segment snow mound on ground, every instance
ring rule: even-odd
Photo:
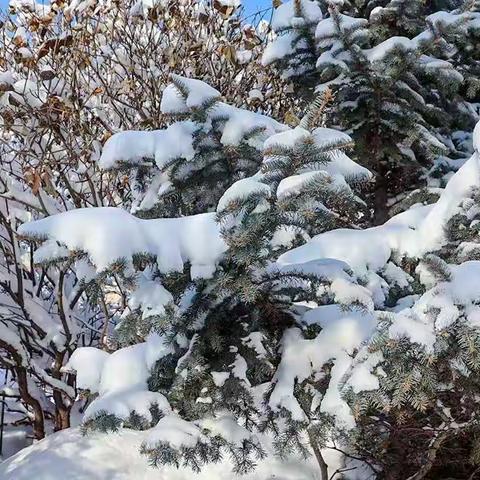
[[[271,448],[267,458],[259,462],[257,468],[253,473],[239,477],[225,472],[231,472],[231,465],[226,461],[204,467],[198,475],[187,469],[176,469],[172,467],[153,468],[148,465],[147,459],[138,453],[147,433],[124,429],[117,433],[103,434],[99,433],[83,436],[78,429],[67,429],[52,435],[30,447],[24,449],[0,465],[0,479],[5,480],[79,480],[232,480],[241,478],[243,480],[310,480],[315,477],[317,469],[313,457],[306,461],[297,459],[282,463],[271,455]],[[326,451],[325,456],[332,474],[339,466],[338,457],[334,452]]]

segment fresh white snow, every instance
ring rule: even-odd
[[[242,476],[231,474],[232,466],[228,458],[217,464],[207,464],[199,475],[188,469],[177,469],[173,467],[154,468],[149,466],[146,458],[139,454],[139,449],[149,433],[123,429],[119,432],[107,434],[95,433],[85,436],[77,429],[72,428],[51,435],[32,446],[24,449],[0,465],[0,479],[5,480],[57,480],[61,479],[76,480],[227,480],[263,480],[267,479],[290,480],[314,480],[318,468],[313,457],[307,459],[293,458],[283,463],[273,456],[272,446],[267,448],[269,455],[265,460],[259,462],[255,472]],[[339,455],[332,451],[326,451],[325,456],[332,474],[340,465]]]
[[[216,264],[226,248],[222,239],[213,213],[200,214],[194,216],[168,219],[142,220],[119,208],[107,207],[78,209],[65,212],[23,225],[18,229],[21,235],[33,238],[58,241],[72,251],[79,251],[87,253],[99,272],[104,270],[116,262],[124,259],[130,265],[135,254],[150,254],[156,257],[159,270],[165,273],[179,271],[183,271],[184,262],[191,262],[191,278],[211,276],[215,270]]]

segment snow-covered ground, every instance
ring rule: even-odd
[[[218,464],[205,466],[199,475],[188,469],[176,469],[171,467],[153,468],[148,465],[146,457],[139,455],[139,448],[144,438],[144,433],[126,429],[114,434],[105,434],[97,433],[83,436],[77,427],[56,433],[33,445],[22,450],[12,457],[0,464],[0,480],[7,480],[219,480],[232,480],[236,479],[249,480],[314,480],[318,478],[317,468],[312,458],[306,461],[302,460],[282,462],[269,455],[252,474],[237,476],[231,473],[231,466],[227,460]],[[333,473],[338,466],[335,452],[324,452]]]
[[[4,428],[3,437],[2,454],[0,457],[0,461],[3,459],[7,459],[16,453],[23,448],[31,443],[30,436],[31,438],[31,432],[29,432],[28,428],[23,428],[16,426],[6,426]]]

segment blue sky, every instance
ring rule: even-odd
[[[244,5],[247,12],[253,12],[259,10],[259,9],[268,7],[272,4],[271,0],[243,0],[243,5]]]
[[[271,0],[243,0],[243,5],[244,5],[247,12],[250,13],[254,12],[259,9],[269,7],[271,4]],[[5,8],[7,5],[9,0],[0,0],[0,8]]]

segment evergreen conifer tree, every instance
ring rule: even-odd
[[[479,154],[477,150],[473,156],[452,179],[437,203],[432,208],[427,218],[429,235],[424,237],[423,255],[412,273],[417,279],[417,297],[410,297],[410,301],[379,313],[379,323],[375,333],[358,356],[352,369],[344,380],[343,393],[356,417],[356,427],[345,442],[351,446],[351,455],[361,457],[378,472],[388,473],[388,478],[470,478],[478,469],[478,402],[480,333],[477,320],[479,293],[475,286],[479,277],[478,211]],[[362,387],[352,387],[352,379],[362,370],[371,373],[370,382],[364,382]]]
[[[100,382],[79,382],[79,386],[95,394],[85,414],[84,429],[116,430],[121,427],[152,430],[141,449],[154,465],[168,464],[188,466],[198,471],[203,463],[219,460],[223,451],[231,455],[235,472],[248,472],[264,454],[259,434],[271,430],[283,433],[277,445],[280,455],[296,449],[307,454],[313,418],[298,421],[278,391],[290,391],[290,374],[280,373],[285,336],[317,334],[297,324],[297,302],[332,302],[327,286],[336,281],[350,286],[349,275],[343,262],[318,262],[296,265],[275,264],[279,255],[315,235],[339,227],[355,227],[366,216],[365,205],[355,193],[356,186],[371,177],[368,171],[353,162],[344,151],[352,146],[351,137],[335,130],[316,126],[316,103],[300,125],[292,130],[257,115],[232,110],[221,104],[220,110],[234,113],[219,124],[223,126],[222,138],[215,144],[206,141],[214,125],[216,98],[204,83],[177,79],[164,98],[164,109],[182,116],[187,105],[201,106],[192,113],[206,123],[179,121],[164,131],[142,134],[120,134],[107,142],[100,162],[105,166],[138,165],[145,157],[153,157],[162,175],[171,175],[171,165],[199,162],[208,170],[201,149],[194,149],[204,141],[220,159],[226,135],[234,135],[235,147],[244,140],[239,131],[248,135],[260,125],[271,129],[264,146],[262,166],[256,174],[238,180],[233,167],[221,177],[223,184],[233,183],[220,198],[215,212],[177,218],[141,220],[117,209],[88,209],[64,213],[56,220],[34,222],[23,227],[22,233],[33,238],[51,238],[87,254],[105,282],[114,277],[126,295],[127,305],[117,329],[117,342],[123,347],[103,360]],[[142,373],[108,382],[109,372],[131,355],[142,364]],[[102,228],[101,249],[89,243],[80,233],[83,220],[93,228]],[[88,363],[81,361],[82,355],[93,355],[92,350],[79,349],[66,367],[81,373]],[[292,393],[291,405],[297,404],[296,395],[312,400],[312,383],[308,380]],[[116,252],[103,251],[112,236],[126,235]],[[51,229],[57,221],[65,225],[74,220],[77,231]],[[186,141],[172,145],[170,134],[178,128]],[[185,182],[179,189],[179,196],[199,193]],[[200,185],[205,176],[191,175],[192,181]],[[183,263],[190,263],[190,272],[182,272]],[[189,247],[205,252],[199,256]],[[320,445],[312,440],[316,454]],[[181,215],[184,211],[178,206],[174,211]],[[172,438],[168,433],[171,429],[178,433]],[[171,264],[178,254],[180,263]],[[167,156],[173,161],[161,164]],[[325,427],[319,420],[317,429]],[[147,142],[153,136],[153,147]]]
[[[447,160],[467,157],[468,153],[455,145],[454,138],[458,130],[471,128],[475,114],[458,97],[472,82],[463,76],[464,71],[474,67],[475,61],[465,58],[464,52],[475,44],[476,14],[470,11],[476,7],[470,3],[463,5],[438,5],[434,2],[392,1],[380,6],[373,2],[331,3],[324,5],[323,19],[318,22],[315,34],[316,68],[296,78],[298,90],[307,85],[314,85],[317,92],[330,88],[337,99],[328,113],[328,121],[351,134],[355,142],[355,159],[372,170],[376,177],[372,203],[375,224],[381,224],[388,218],[390,206],[412,188],[422,184],[433,164],[437,165],[430,176],[438,177],[445,173],[445,169],[456,169],[455,163]],[[282,72],[296,68],[294,64],[285,65],[295,51],[280,48],[281,30],[278,37],[265,50],[264,63],[273,65]],[[286,23],[283,12],[279,8],[273,13]],[[462,120],[458,122],[458,106],[462,104]],[[461,45],[458,49],[452,46],[456,43]]]
[[[274,63],[281,72],[282,77],[292,82],[301,88],[301,95],[296,95],[305,102],[312,94],[312,90],[315,85],[315,77],[317,54],[315,38],[315,27],[322,17],[322,12],[318,2],[310,0],[293,0],[280,4],[276,9],[272,19],[271,27],[277,36],[266,47],[263,58],[265,64]]]
[[[322,480],[354,470],[354,478],[401,480],[472,478],[480,471],[480,432],[478,423],[480,279],[480,124],[470,136],[478,98],[476,42],[480,20],[475,2],[447,1],[324,2],[293,0],[276,7],[272,25],[275,32],[263,58],[298,88],[300,104],[312,100],[295,129],[223,102],[218,91],[200,81],[174,75],[159,104],[168,129],[117,132],[106,141],[99,156],[98,195],[88,174],[85,181],[51,181],[34,172],[31,193],[5,177],[2,195],[10,200],[0,212],[5,270],[0,277],[4,311],[0,311],[0,348],[7,353],[1,364],[12,369],[38,439],[45,434],[45,419],[55,415],[55,428],[66,428],[74,394],[73,373],[84,406],[83,433],[135,430],[143,440],[141,451],[152,465],[200,470],[208,463],[229,460],[236,474],[250,473],[265,456],[270,442],[281,459],[314,455]],[[117,199],[114,207],[99,207],[109,178],[104,169],[125,174],[126,189],[108,194]],[[372,176],[363,162],[377,175],[371,204],[360,199],[361,188]],[[343,466],[332,473],[324,457],[325,448],[342,453]],[[91,330],[90,342],[103,347],[74,348],[78,337],[86,339],[76,322]],[[40,402],[29,393],[41,386],[54,401]],[[43,218],[17,227],[31,212]],[[365,229],[373,212],[376,226]],[[473,143],[474,156],[463,162]],[[215,2],[218,12],[230,8]],[[15,165],[15,178],[25,173]]]
[[[172,75],[172,82],[165,90],[161,104],[162,114],[171,120],[171,124],[167,129],[141,132],[131,131],[117,133],[108,139],[102,152],[100,166],[107,169],[124,170],[130,173],[133,197],[133,210],[136,214],[145,218],[176,217],[214,210],[220,197],[232,183],[257,171],[262,160],[261,147],[265,138],[284,127],[273,119],[222,103],[219,91],[199,81]],[[133,142],[141,135],[142,147]],[[192,88],[196,93],[191,96]]]

